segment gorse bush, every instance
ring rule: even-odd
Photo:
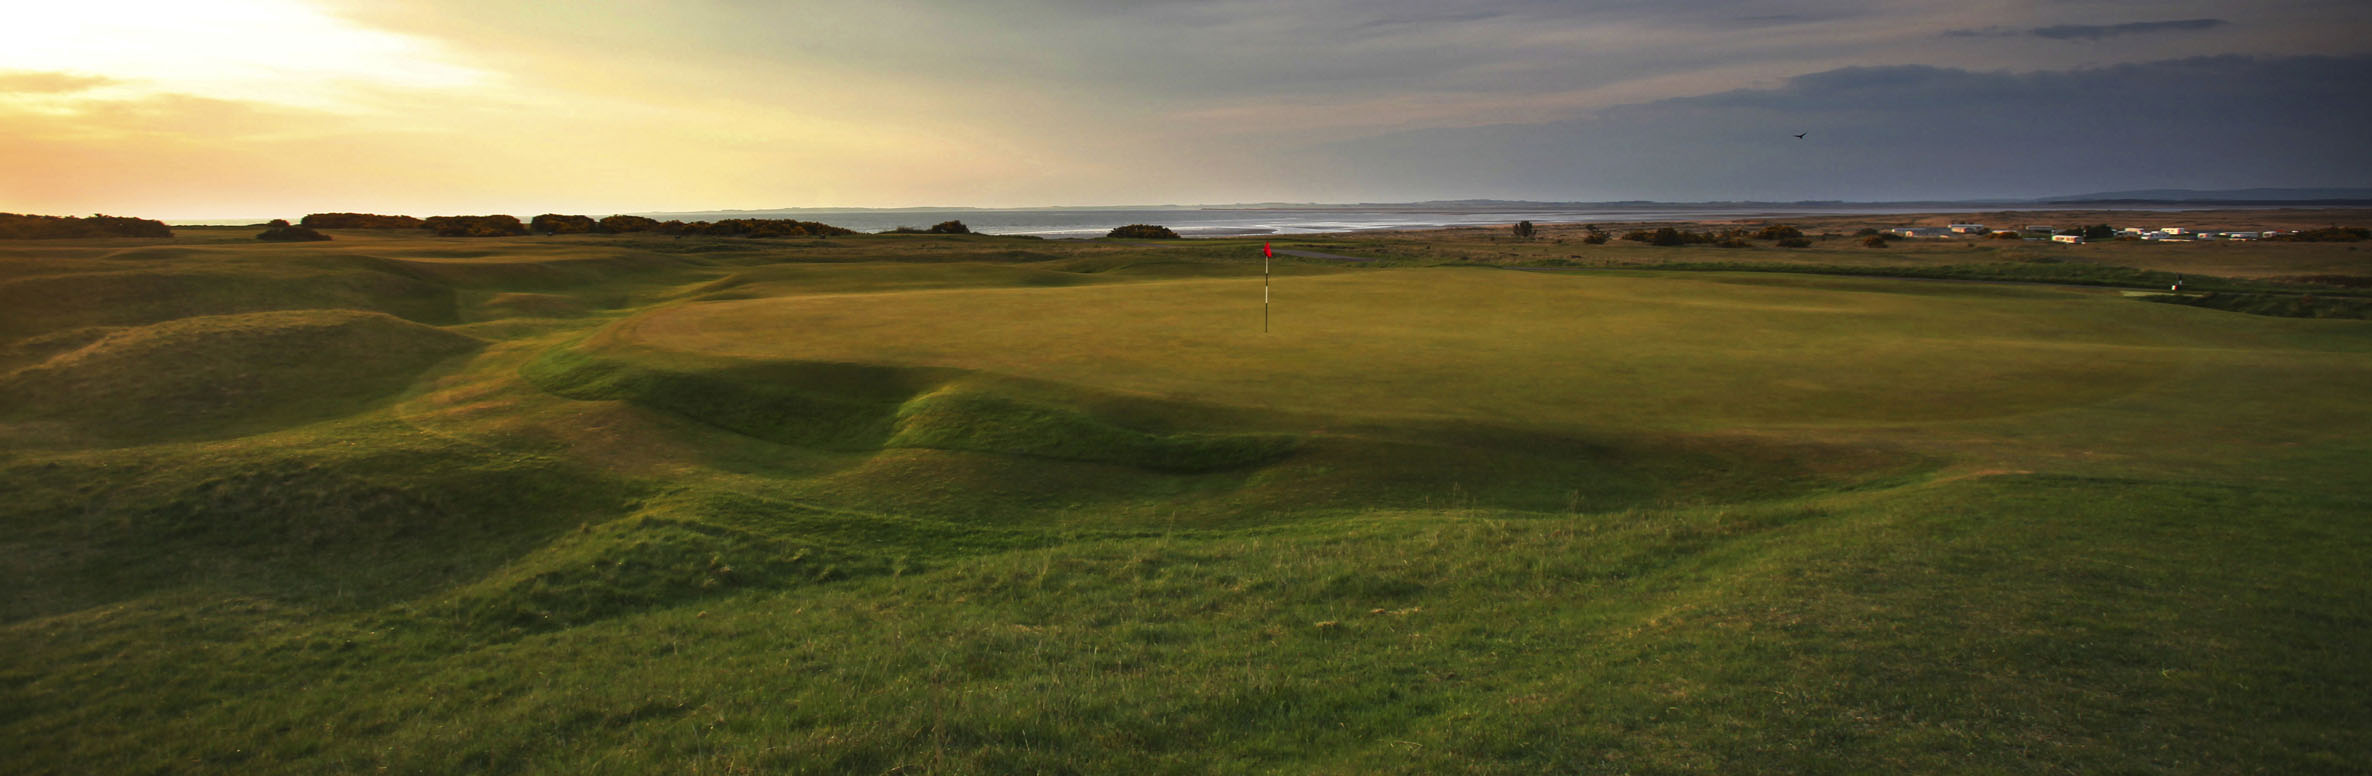
[[[173,234],[168,226],[158,220],[96,215],[86,218],[0,213],[0,239],[91,238],[116,237],[154,237],[171,238]]]
[[[333,239],[312,228],[290,225],[284,220],[276,220],[263,232],[257,235],[256,239],[263,241],[282,242],[327,241]]]
[[[599,220],[596,225],[597,231],[608,233],[627,233],[652,231],[661,226],[661,222],[647,217],[627,215],[612,215]]]
[[[529,227],[532,231],[549,235],[591,233],[598,229],[597,221],[587,216],[552,214],[548,213],[536,216],[530,221]]]
[[[317,213],[304,216],[298,225],[316,229],[332,228],[351,229],[398,229],[419,228],[424,225],[423,220],[411,216],[352,213]]]
[[[969,234],[973,231],[960,220],[950,220],[931,226],[928,231],[937,234]]]
[[[1179,239],[1180,235],[1165,226],[1144,224],[1133,224],[1115,228],[1108,233],[1107,238],[1142,239]]]
[[[422,225],[438,236],[447,237],[486,237],[523,235],[528,233],[527,227],[512,215],[487,215],[483,216],[441,216],[425,219]]]
[[[1775,224],[1764,226],[1753,234],[1753,239],[1776,240],[1784,240],[1804,237],[1804,233],[1799,229],[1789,225]]]

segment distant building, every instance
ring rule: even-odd
[[[1899,227],[1890,231],[1894,236],[1905,238],[1927,238],[1942,237],[1949,233],[1945,228],[1933,227]]]
[[[2191,234],[2191,230],[2183,227],[2165,227],[2158,230],[2161,234],[2172,236],[2182,236]]]
[[[1990,231],[1984,224],[1965,223],[1960,224],[1952,224],[1948,226],[1949,231],[1954,234],[1984,234]]]
[[[2046,236],[2056,234],[2058,231],[2056,227],[2048,225],[2026,225],[2021,230],[2026,233]]]
[[[2086,241],[2081,235],[2068,235],[2062,234],[2052,236],[2052,241],[2057,243],[2078,244],[2082,244]]]

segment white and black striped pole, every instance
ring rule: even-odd
[[[1263,250],[1264,254],[1263,303],[1263,333],[1269,333],[1270,282],[1270,262],[1273,255],[1273,250],[1270,243],[1264,242]]]

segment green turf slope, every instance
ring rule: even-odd
[[[461,240],[355,229],[326,244],[256,245],[249,230],[186,229],[171,242],[0,245],[0,676],[0,771],[12,773],[2094,773],[2358,773],[2372,768],[2372,577],[2359,572],[2372,540],[2372,322],[2258,316],[2132,300],[2114,291],[1755,272],[1540,272],[1279,262],[1271,332],[1260,333],[1258,245],[1214,240],[1170,248],[977,236],[811,240],[573,236]],[[1355,255],[1358,240],[1310,237],[1309,249]]]

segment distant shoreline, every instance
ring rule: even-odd
[[[2160,203],[1954,203],[1907,203],[1893,206],[1811,205],[1738,206],[1729,204],[1696,206],[1559,207],[1313,206],[1290,208],[1184,208],[1132,210],[1075,209],[1009,210],[798,211],[799,217],[868,233],[961,219],[979,234],[1071,239],[1099,238],[1114,227],[1132,223],[1160,223],[1189,238],[1230,238],[1497,227],[1525,219],[1543,225],[1603,224],[1732,223],[1747,221],[1860,222],[1881,226],[1939,225],[1958,221],[2063,220],[2093,223],[2151,215],[2225,227],[2290,228],[2372,223],[2372,206],[2308,206],[2291,203]],[[266,219],[195,219],[167,222],[176,227],[251,227]],[[667,215],[680,220],[710,220],[720,214],[679,213]],[[723,211],[750,217],[761,211]]]

